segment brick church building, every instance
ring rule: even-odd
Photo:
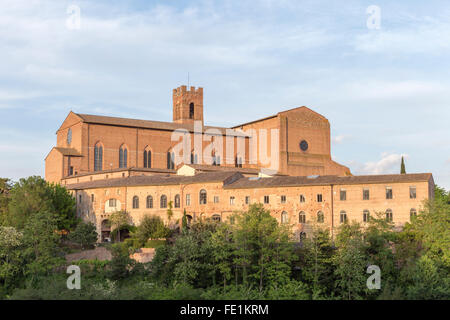
[[[109,238],[108,216],[114,211],[127,210],[136,226],[144,215],[153,214],[174,225],[180,220],[185,209],[190,219],[211,219],[221,221],[232,221],[233,212],[246,210],[251,203],[263,203],[280,222],[291,224],[297,237],[308,234],[315,224],[329,228],[332,234],[341,223],[352,220],[364,223],[372,213],[380,212],[400,227],[419,212],[423,201],[433,197],[434,184],[432,175],[428,173],[412,174],[353,176],[348,168],[331,159],[330,124],[326,118],[306,107],[295,108],[230,128],[205,126],[203,115],[203,88],[181,86],[173,91],[173,122],[167,122],[111,117],[70,112],[56,133],[57,142],[45,159],[45,177],[47,181],[63,184],[76,195],[78,215],[95,223],[103,241]],[[171,221],[167,221],[167,208],[171,203],[174,214]]]

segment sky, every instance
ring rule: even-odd
[[[187,83],[204,88],[204,117],[207,125],[232,126],[300,106],[306,106],[327,117],[331,125],[333,159],[350,167],[353,174],[399,173],[401,156],[405,157],[407,172],[432,172],[437,185],[450,189],[450,1],[325,1],[317,0],[159,1],[133,1],[103,0],[88,1],[0,0],[0,138],[0,177],[8,177],[14,180],[31,175],[44,175],[44,159],[56,142],[55,132],[70,111],[121,117],[166,121],[172,121],[172,89]]]

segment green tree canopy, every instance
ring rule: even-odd
[[[32,176],[25,179],[20,179],[13,187],[10,193],[10,201],[8,206],[7,223],[15,227],[20,230],[24,228],[25,224],[32,214],[39,212],[46,212],[54,216],[58,230],[69,229],[75,227],[78,221],[76,217],[76,202],[72,195],[62,186],[54,184],[50,184],[40,177],[36,176]]]

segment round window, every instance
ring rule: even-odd
[[[307,141],[303,140],[300,142],[300,148],[302,151],[306,151],[308,149],[308,145]]]

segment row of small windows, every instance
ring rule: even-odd
[[[412,199],[416,199],[417,195],[415,186],[410,186],[409,189],[409,198]],[[386,187],[385,191],[385,195],[386,199],[393,199],[393,191],[391,187]],[[340,200],[342,201],[346,201],[347,199],[347,193],[346,189],[340,189]],[[362,196],[363,196],[363,200],[370,200],[370,193],[369,189],[364,188]]]
[[[345,223],[349,220],[348,219],[346,211],[340,211],[339,220],[340,224]],[[167,196],[163,194],[160,198],[160,208],[167,208],[168,205]],[[385,217],[386,221],[393,222],[393,212],[390,208],[385,211]],[[324,214],[322,211],[318,211],[315,219],[317,223],[324,223]],[[146,199],[146,208],[154,208],[153,198],[150,194]],[[139,196],[134,196],[132,200],[132,205],[133,209],[139,209]],[[181,200],[180,195],[176,194],[174,198],[174,208],[180,208]],[[363,210],[363,222],[369,222],[370,218],[370,214],[369,210]],[[283,211],[281,215],[281,223],[288,223],[289,221],[287,212]],[[306,223],[306,214],[303,210],[299,214],[299,223]],[[201,200],[200,204],[206,204],[206,193],[204,189],[200,191]],[[413,220],[417,215],[417,210],[413,208],[410,211],[410,220]],[[117,204],[116,199],[109,199],[109,207],[116,207]],[[186,194],[186,204],[190,206],[190,194]],[[235,196],[230,196],[230,204],[234,204],[235,200]],[[218,196],[214,196],[214,202],[217,203],[218,201]],[[92,193],[91,197],[91,201],[94,202],[94,196]],[[78,199],[81,203],[81,194]]]
[[[393,222],[393,212],[391,209],[387,209],[385,213],[385,217],[386,221]],[[340,211],[340,218],[339,222],[342,224],[347,222],[348,220],[346,211]],[[324,223],[324,214],[321,210],[316,215],[316,223]],[[367,210],[363,210],[363,222],[369,222],[370,216],[370,212]],[[288,223],[288,212],[283,211],[281,215],[281,223]],[[299,223],[306,223],[306,214],[303,210],[299,214]],[[417,215],[417,210],[413,208],[410,211],[410,220],[413,220]]]
[[[168,199],[166,195],[161,195],[160,200],[160,208],[167,208],[168,204]],[[146,199],[146,208],[154,208],[154,203],[153,198],[150,194]],[[135,209],[139,209],[140,204],[139,203],[139,197],[137,196],[133,196],[132,203],[132,208]],[[174,198],[174,207],[176,208],[180,208],[181,201],[180,197],[181,196],[177,194]]]
[[[410,199],[416,199],[417,196],[416,191],[416,187],[410,187],[409,191]],[[392,199],[393,197],[392,187],[387,187],[386,190],[386,199]],[[340,192],[340,200],[344,202],[347,198],[347,193],[345,189],[341,189]],[[370,196],[369,189],[363,189],[363,200],[370,200]],[[319,202],[323,202],[323,195],[321,194],[317,194],[316,197],[316,201]],[[306,202],[306,199],[304,195],[300,195],[299,198],[299,202],[302,203]],[[285,195],[281,195],[280,198],[281,203],[286,203],[287,200]],[[269,196],[267,195],[268,196],[264,196],[264,202],[265,204],[269,204]]]

